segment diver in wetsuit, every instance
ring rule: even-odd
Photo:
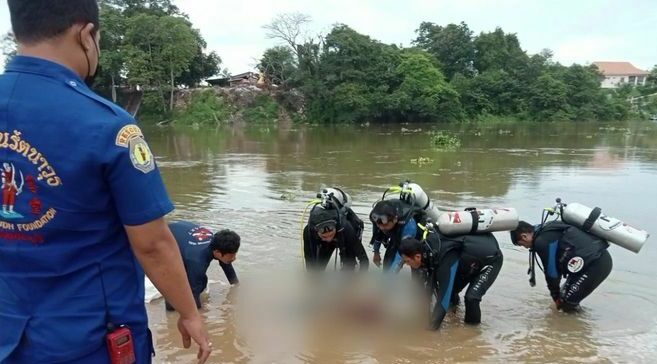
[[[465,315],[464,322],[468,324],[479,324],[481,320],[480,302],[499,274],[503,263],[503,256],[496,239],[491,233],[473,235],[451,236],[445,236],[429,228],[424,235],[422,241],[414,238],[402,240],[399,251],[405,264],[416,270],[420,270],[424,273],[426,291],[435,297],[436,301],[431,314],[430,329],[437,330],[440,326],[450,304],[458,304],[460,291],[468,286],[465,296]]]
[[[369,259],[362,244],[362,235],[363,225],[353,211],[347,208],[338,209],[317,204],[311,211],[308,223],[305,227],[303,233],[305,266],[307,270],[325,270],[328,263],[335,250],[338,248],[342,270],[355,270],[357,259],[360,271],[367,271],[369,266]]]
[[[517,229],[511,232],[511,239],[514,245],[522,246],[530,250],[532,264],[530,268],[532,276],[530,283],[535,285],[534,272],[535,253],[539,256],[544,268],[545,277],[550,294],[557,307],[565,312],[573,312],[579,310],[579,303],[596,289],[609,275],[613,266],[612,259],[607,249],[609,245],[606,241],[596,236],[585,232],[577,227],[558,221],[549,222],[543,225],[534,226],[524,221],[520,221]],[[566,278],[565,283],[560,288],[561,276]]]

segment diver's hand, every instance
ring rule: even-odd
[[[378,267],[382,266],[381,265],[381,258],[380,253],[376,253],[376,251],[373,256],[373,263]]]

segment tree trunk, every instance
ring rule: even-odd
[[[173,111],[174,97],[174,81],[173,68],[170,68],[170,75],[171,85],[170,100],[169,111]]]
[[[112,100],[115,104],[117,102],[117,98],[115,80],[114,75],[112,75],[111,78],[111,88]]]

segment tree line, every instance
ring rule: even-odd
[[[629,89],[605,90],[600,87],[601,75],[595,66],[577,65],[565,66],[554,61],[552,52],[546,49],[538,54],[530,55],[522,48],[516,34],[504,32],[501,28],[476,34],[464,23],[443,25],[427,22],[420,23],[410,47],[382,43],[343,24],[334,25],[328,34],[312,37],[303,37],[310,18],[301,14],[283,14],[263,27],[268,31],[267,36],[283,43],[265,51],[258,66],[270,82],[284,89],[300,91],[305,98],[308,117],[313,120],[347,122],[380,121],[447,122],[480,119],[490,116],[542,121],[557,120],[622,120],[631,116],[631,106],[628,100]],[[653,70],[646,90],[653,88],[657,93],[657,65]]]
[[[483,119],[493,117],[543,121],[560,120],[620,120],[629,118],[638,110],[627,100],[633,96],[657,93],[657,65],[653,70],[645,87],[608,90],[599,88],[601,75],[595,66],[579,65],[564,66],[553,60],[552,52],[547,49],[533,56],[523,50],[516,34],[504,32],[501,28],[476,34],[465,23],[441,25],[429,22],[421,22],[409,47],[383,43],[342,24],[335,24],[327,34],[309,35],[310,17],[303,14],[280,14],[263,27],[270,39],[278,40],[280,44],[266,50],[259,60],[258,68],[270,85],[278,86],[278,100],[286,107],[286,94],[302,95],[303,116],[308,120],[323,122],[448,122]],[[154,113],[167,113],[173,111],[175,91],[180,88],[195,87],[207,78],[220,73],[221,58],[214,52],[208,52],[206,42],[187,16],[170,0],[100,0],[101,30],[101,72],[95,86],[96,90],[117,102],[117,88],[139,86],[145,91],[145,109]],[[10,57],[15,52],[13,35],[7,33],[3,40],[3,52]],[[657,113],[657,100],[643,99],[641,104]]]

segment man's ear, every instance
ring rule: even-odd
[[[86,51],[90,51],[96,48],[96,36],[97,36],[94,24],[90,23],[87,24],[78,29],[81,39],[82,45]]]

